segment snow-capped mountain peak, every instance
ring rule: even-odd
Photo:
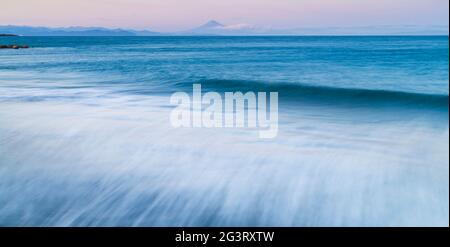
[[[201,26],[195,29],[214,29],[226,27],[224,25],[214,20],[211,20]]]

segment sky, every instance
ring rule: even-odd
[[[0,25],[21,25],[59,27],[76,26],[97,26],[113,28],[131,28],[158,31],[178,31],[192,28],[213,19],[227,25],[236,24],[248,24],[262,27],[279,28],[326,27],[347,27],[381,25],[448,25],[449,15],[449,0],[443,0],[24,0],[20,1],[0,0]]]

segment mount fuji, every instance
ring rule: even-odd
[[[247,24],[243,24],[225,25],[215,20],[211,20],[206,23],[200,26],[190,30],[182,32],[179,34],[190,35],[249,35],[264,34],[266,29],[259,28],[252,25]]]

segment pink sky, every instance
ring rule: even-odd
[[[25,25],[58,27],[63,26],[97,26],[148,29],[158,31],[172,31],[181,30],[197,26],[211,19],[227,24],[245,23],[260,26],[283,28],[303,27],[389,25],[447,25],[449,16],[449,0],[443,0],[225,0],[96,0],[37,0],[15,1],[1,0],[0,17],[0,25]]]

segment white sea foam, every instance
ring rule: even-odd
[[[95,105],[84,104],[84,100],[76,101],[0,102],[0,225],[73,226],[202,226],[208,225],[235,226],[375,226],[448,225],[448,123],[435,128],[428,123],[429,118],[395,121],[373,122],[347,118],[346,113],[318,107],[301,107],[294,112],[287,111],[281,113],[279,136],[272,140],[260,140],[256,133],[237,129],[173,129],[169,123],[170,108],[160,107],[168,103],[166,97],[119,97],[98,100]]]

